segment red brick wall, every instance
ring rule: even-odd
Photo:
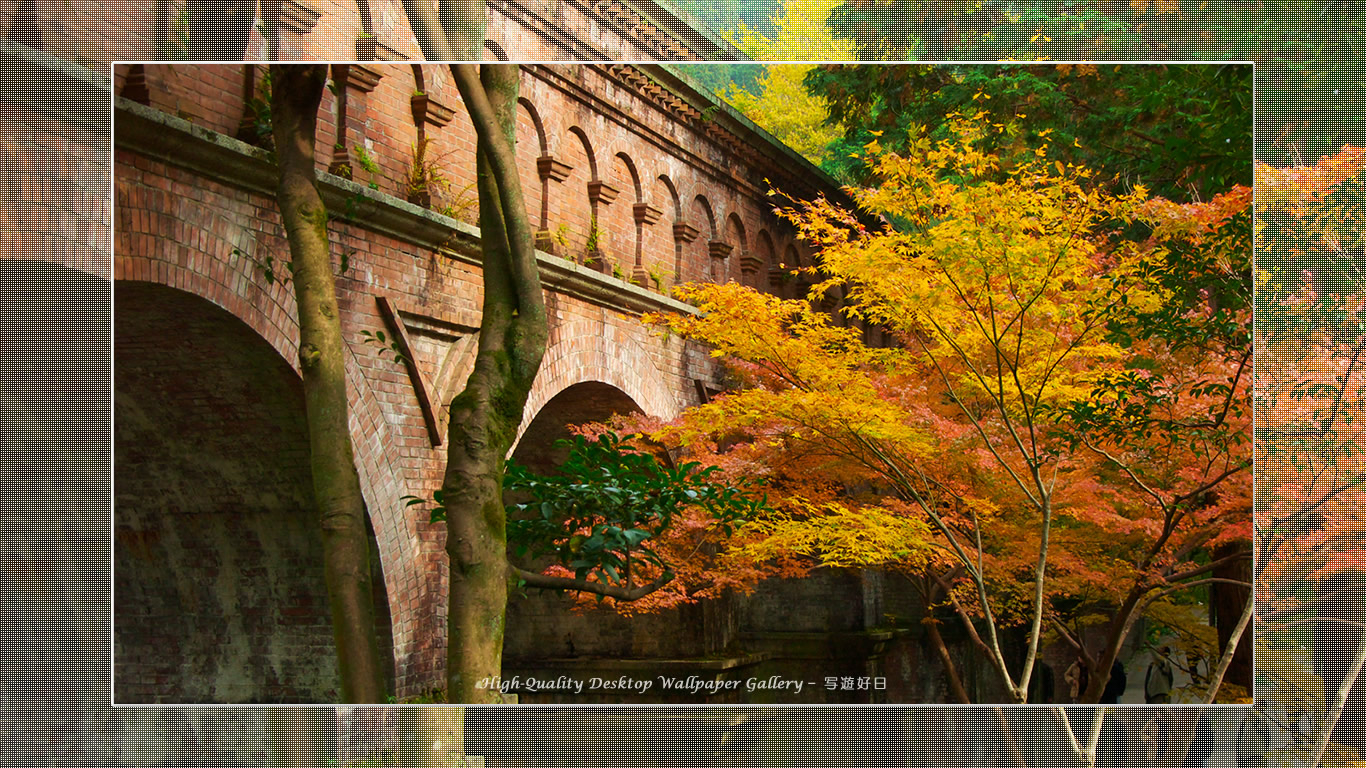
[[[599,244],[610,262],[631,278],[638,249],[642,256],[642,272],[664,277],[677,270],[679,280],[741,279],[740,256],[749,251],[767,258],[759,274],[764,283],[775,255],[794,243],[790,230],[769,214],[768,179],[782,180],[792,174],[771,161],[761,165],[707,134],[708,124],[689,121],[618,77],[615,71],[595,66],[535,66],[526,68],[519,119],[519,161],[528,208],[536,225],[548,231],[556,253],[582,262],[594,214],[598,218]],[[418,137],[411,106],[417,83],[410,64],[366,64],[369,78],[380,78],[372,90],[348,88],[346,141],[354,180],[402,197]],[[243,66],[146,65],[150,106],[219,132],[234,135],[243,117]],[[435,208],[474,222],[473,170],[474,136],[448,72],[440,65],[422,65],[423,93],[455,115],[444,125],[426,124],[425,135],[431,141],[427,154],[447,183],[434,192]],[[336,135],[336,100],[326,92],[320,112],[319,165],[331,162]],[[546,180],[546,214],[542,222],[542,185],[536,162],[543,154],[567,166],[566,177]],[[700,231],[696,238],[682,244],[684,264],[675,264],[674,225],[681,223]],[[713,261],[708,244],[715,239],[731,247],[729,258]],[[360,167],[357,145],[379,166],[373,173]],[[646,224],[636,227],[636,204],[654,209]],[[604,184],[616,191],[593,202],[591,184]],[[123,89],[129,65],[115,66],[115,89]]]
[[[531,214],[540,223],[541,177],[535,161],[544,154],[571,167],[567,177],[546,179],[546,220],[552,232],[564,221],[570,234],[563,255],[580,257],[593,211],[594,181],[614,187],[616,198],[597,197],[603,251],[630,278],[639,244],[643,268],[663,275],[675,271],[677,246],[682,245],[684,280],[712,275],[708,242],[722,239],[734,248],[715,279],[740,279],[739,254],[752,248],[754,233],[787,247],[793,241],[768,212],[761,180],[777,170],[744,163],[736,151],[608,69],[538,66],[525,72],[519,123],[519,159]],[[363,218],[331,226],[336,249],[348,253],[351,267],[337,280],[343,333],[352,341],[348,361],[354,440],[367,503],[374,524],[392,620],[397,689],[402,696],[437,684],[444,657],[444,531],[425,522],[425,511],[403,507],[404,494],[428,497],[440,485],[445,448],[434,448],[414,389],[404,367],[363,340],[362,331],[391,333],[377,307],[376,296],[386,296],[414,326],[413,337],[439,420],[444,426],[444,403],[457,390],[468,370],[481,299],[478,266],[373,230]],[[271,197],[122,148],[115,153],[115,280],[158,283],[206,299],[239,319],[294,368],[297,332],[291,288],[268,281],[259,263],[273,256],[279,277],[288,251]],[[546,296],[552,324],[550,346],[526,410],[528,422],[554,395],[580,382],[599,382],[619,390],[648,413],[668,417],[695,400],[694,379],[712,379],[713,363],[703,351],[652,333],[631,313],[552,291]],[[354,181],[399,196],[417,138],[411,107],[417,80],[410,65],[373,64],[347,93],[347,140]],[[151,106],[220,133],[234,134],[243,117],[243,65],[145,67]],[[454,112],[447,123],[427,122],[429,157],[448,181],[435,200],[472,222],[478,211],[460,203],[460,194],[472,197],[474,138],[447,72],[436,66],[423,66],[423,92]],[[319,168],[331,162],[336,104],[328,93],[321,108]],[[675,223],[701,232],[690,243],[675,243]],[[379,167],[373,174],[360,167],[357,144]],[[127,80],[128,66],[119,65],[115,85]],[[654,209],[637,223],[637,203]]]
[[[523,61],[704,60],[740,58],[738,51],[715,35],[689,29],[686,22],[657,6],[642,13],[619,2],[584,2],[580,0],[490,1],[485,58]],[[186,55],[172,51],[178,41],[183,49],[183,0],[172,0],[159,15],[158,3],[129,4],[76,0],[61,4],[35,2],[37,22],[34,32],[45,49],[61,58],[102,67],[113,60],[138,61]],[[275,59],[284,61],[419,60],[423,58],[399,0],[369,0],[375,41],[372,55],[358,41],[363,29],[355,0],[285,0]],[[270,46],[259,25],[252,25],[245,58],[261,61],[271,58]],[[8,30],[21,3],[11,3],[0,9],[0,22]],[[652,3],[632,3],[641,10]]]
[[[109,272],[108,127],[101,114],[77,104],[72,108],[87,114],[57,118],[31,110],[18,103],[0,104],[0,232],[5,232],[0,257],[31,259],[61,264],[106,279]],[[34,86],[63,87],[67,82],[56,78],[51,83]]]
[[[119,469],[116,485],[114,671],[116,700],[123,702],[303,702],[336,699],[336,664],[312,491],[302,389],[290,366],[246,324],[200,297],[154,283],[120,281],[115,301],[115,461]]]
[[[361,330],[384,330],[372,297],[356,290],[367,283],[389,286],[401,277],[392,262],[400,258],[378,244],[349,234],[340,241],[358,249],[356,279],[341,279],[339,289],[347,336],[355,340],[347,372],[353,392],[353,437],[368,508],[377,534],[393,615],[399,687],[430,680],[441,656],[437,598],[430,593],[429,576],[439,553],[436,530],[402,509],[401,495],[429,492],[439,474],[439,457],[433,454],[410,388],[390,357],[383,358],[359,341]],[[113,274],[117,281],[144,281],[170,286],[209,300],[241,319],[275,349],[291,367],[296,367],[297,329],[291,290],[277,282],[272,287],[248,257],[263,258],[267,252],[283,259],[286,249],[271,201],[149,162],[142,157],[122,152],[115,158],[117,246]],[[403,254],[404,278],[414,271],[411,258]],[[225,413],[223,429],[232,430],[231,413]]]

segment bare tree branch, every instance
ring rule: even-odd
[[[544,589],[571,590],[601,595],[626,602],[637,600],[655,592],[673,580],[676,575],[671,572],[666,572],[653,582],[632,588],[611,585],[601,582],[592,582],[573,578],[553,576],[525,570],[509,563],[509,571],[529,586]]]

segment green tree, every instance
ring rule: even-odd
[[[365,510],[349,432],[345,366],[345,342],[341,332],[328,231],[328,215],[317,187],[315,164],[316,117],[328,71],[327,65],[273,65],[271,106],[279,173],[277,199],[290,248],[292,281],[297,302],[300,331],[299,356],[307,414],[312,481],[321,523],[325,577],[340,671],[342,701],[349,703],[382,703],[385,699],[384,678],[375,631]]]
[[[1263,161],[1298,165],[1348,144],[1366,145],[1366,123],[1358,118],[1366,111],[1366,8],[1357,3],[1298,0],[1223,3],[1200,0],[1070,0],[1028,0],[1011,3],[983,3],[976,0],[846,0],[832,13],[831,26],[837,35],[854,41],[861,60],[1020,61],[1147,61],[1160,60],[1255,61],[1259,88],[1258,155]]]
[[[1016,64],[988,65],[819,66],[806,77],[807,87],[829,105],[828,123],[845,126],[844,136],[831,154],[849,177],[864,174],[861,148],[876,137],[880,145],[897,152],[905,150],[910,125],[930,125],[932,138],[946,138],[949,128],[944,116],[956,114],[981,115],[1006,128],[991,140],[987,148],[1008,163],[1032,156],[1032,136],[1047,136],[1054,159],[1091,168],[1098,176],[1131,188],[1141,184],[1158,195],[1175,200],[1206,200],[1236,184],[1251,185],[1252,72],[1250,67],[1198,65],[1121,66]]]
[[[814,64],[775,64],[762,67],[761,72],[751,84],[733,83],[716,90],[717,94],[784,143],[818,165],[827,166],[832,145],[842,131],[840,125],[825,122],[828,107],[824,98],[805,89],[803,81]],[[789,0],[782,7],[780,15],[770,19],[771,34],[740,24],[728,36],[744,53],[759,61],[847,61],[853,58],[853,47],[848,42],[834,39],[825,23],[835,0],[812,2]]]
[[[509,506],[509,537],[519,557],[552,557],[570,578],[512,566],[522,586],[577,591],[633,604],[654,594],[684,571],[683,596],[696,596],[703,583],[715,583],[726,578],[707,569],[715,564],[699,551],[713,540],[724,539],[765,505],[753,496],[756,484],[746,478],[729,483],[718,467],[693,461],[676,463],[667,451],[650,451],[639,435],[622,436],[607,430],[591,441],[578,434],[568,445],[568,456],[552,475],[541,476],[520,465],[510,463],[505,478],[505,490],[527,500]],[[675,535],[681,516],[693,512],[701,512],[698,528],[715,535],[681,538]],[[636,610],[651,610],[676,604],[678,591],[632,607]]]

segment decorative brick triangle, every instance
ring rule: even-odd
[[[381,314],[404,358],[404,363],[433,446],[442,445],[447,424],[437,417],[437,412],[464,384],[472,367],[473,353],[478,337],[478,329],[415,311],[400,308],[387,296],[377,296],[376,300]]]

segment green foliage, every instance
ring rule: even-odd
[[[704,66],[679,66],[675,71],[698,90],[705,93],[723,93],[733,87],[758,92],[758,82],[767,68],[763,65],[751,63],[710,63]]]
[[[591,218],[588,232],[585,243],[585,257],[590,259],[595,257],[601,248],[601,241],[602,235],[596,215]]]
[[[782,4],[782,0],[747,0],[743,2],[715,2],[711,0],[670,0],[666,4],[694,17],[712,31],[721,32],[744,25],[770,35],[775,31],[771,17],[778,12]]]
[[[405,197],[408,201],[425,206],[431,206],[433,202],[433,191],[450,192],[450,183],[438,164],[439,158],[429,158],[427,152],[431,143],[431,138],[424,137],[413,145],[413,158],[404,179]]]
[[[293,279],[294,267],[292,260],[285,260],[279,264],[289,274],[277,273],[276,269],[277,265],[274,256],[268,255],[263,259],[250,258],[255,268],[262,276],[268,285],[273,285],[278,282],[285,286]],[[231,252],[234,257],[249,258],[239,248],[233,248]]]
[[[1314,298],[1319,314],[1315,327],[1338,329],[1350,338],[1360,331],[1354,326],[1347,328],[1347,306],[1366,290],[1366,265],[1360,255],[1366,251],[1366,173],[1357,172],[1317,194],[1312,204],[1289,210],[1278,207],[1267,211],[1258,219],[1261,248],[1258,254],[1258,319],[1267,335],[1303,334],[1301,311],[1286,314],[1280,305],[1287,297],[1302,290],[1307,282],[1314,290]]]
[[[1251,403],[1239,396],[1240,384],[1251,378],[1251,308],[1252,226],[1250,205],[1245,205],[1199,243],[1182,238],[1144,253],[1126,275],[1112,277],[1110,290],[1098,293],[1092,305],[1106,328],[1108,341],[1129,349],[1159,342],[1162,355],[1193,355],[1207,362],[1225,361],[1225,378],[1213,376],[1210,369],[1184,380],[1149,355],[1135,356],[1123,370],[1098,376],[1090,398],[1063,409],[1054,416],[1081,435],[1100,436],[1117,443],[1138,437],[1171,443],[1198,439],[1215,440],[1227,451],[1247,437],[1238,431],[1223,432],[1216,429],[1228,420],[1242,421]],[[1137,281],[1169,298],[1155,306],[1142,306],[1126,300],[1121,280]],[[1181,419],[1163,415],[1179,410],[1185,398],[1209,402],[1206,413]]]
[[[363,145],[354,145],[354,151],[357,163],[369,174],[370,178],[368,185],[370,189],[376,190],[380,189],[377,180],[377,176],[382,172],[376,160],[369,153]]]
[[[593,575],[608,583],[627,584],[633,563],[647,563],[667,571],[671,566],[654,550],[657,537],[669,529],[682,509],[699,506],[708,513],[726,536],[763,506],[763,500],[754,498],[752,483],[734,485],[716,479],[717,467],[691,462],[675,465],[635,446],[630,439],[608,432],[591,441],[577,435],[569,446],[569,456],[555,475],[543,476],[510,461],[504,477],[504,492],[523,496],[528,500],[508,506],[508,539],[517,557],[553,556],[581,580]]]
[[[397,363],[404,363],[408,360],[403,354],[397,339],[391,339],[382,331],[372,332],[362,330],[360,334],[364,343],[378,347],[381,358],[385,353],[392,353]]]
[[[1253,61],[1258,65],[1260,157],[1266,161],[1297,164],[1349,144],[1366,145],[1366,82],[1366,7],[1359,3],[1270,0],[1232,3],[1203,0],[1068,0],[1026,0],[1010,3],[951,0],[845,0],[831,15],[830,25],[836,35],[854,41],[861,60],[1058,61],[1152,61],[1156,60]]]
[[[158,45],[160,59],[182,61],[190,59],[189,51],[190,45],[190,17],[188,7],[180,9],[170,22],[166,39],[160,41]]]
[[[946,114],[982,115],[1005,128],[982,148],[1001,157],[1004,165],[1031,156],[1032,136],[1047,137],[1051,158],[1093,169],[1099,176],[1131,187],[1142,184],[1160,196],[1175,200],[1207,199],[1237,184],[1252,185],[1252,72],[1249,66],[1174,65],[1118,66],[1024,65],[909,65],[880,67],[827,65],[815,68],[806,78],[806,87],[829,103],[829,121],[847,126],[843,137],[832,154],[835,174],[858,179],[863,173],[863,147],[875,138],[886,150],[905,151],[910,125],[932,125],[931,139],[944,139],[950,129]]]
[[[429,521],[434,524],[446,521],[446,508],[444,504],[444,492],[441,490],[436,490],[433,494],[433,498],[430,500],[432,504],[430,511]],[[405,502],[405,507],[410,507],[418,505],[426,504],[429,500],[413,495],[405,495],[400,498]]]
[[[254,92],[253,96],[247,103],[245,108],[252,114],[255,136],[251,143],[269,150],[273,150],[274,144],[274,137],[271,104],[272,92],[271,76],[268,69],[262,76]]]
[[[666,282],[673,277],[673,271],[657,267],[650,267],[647,271],[649,278],[654,285],[656,289],[662,290]]]

